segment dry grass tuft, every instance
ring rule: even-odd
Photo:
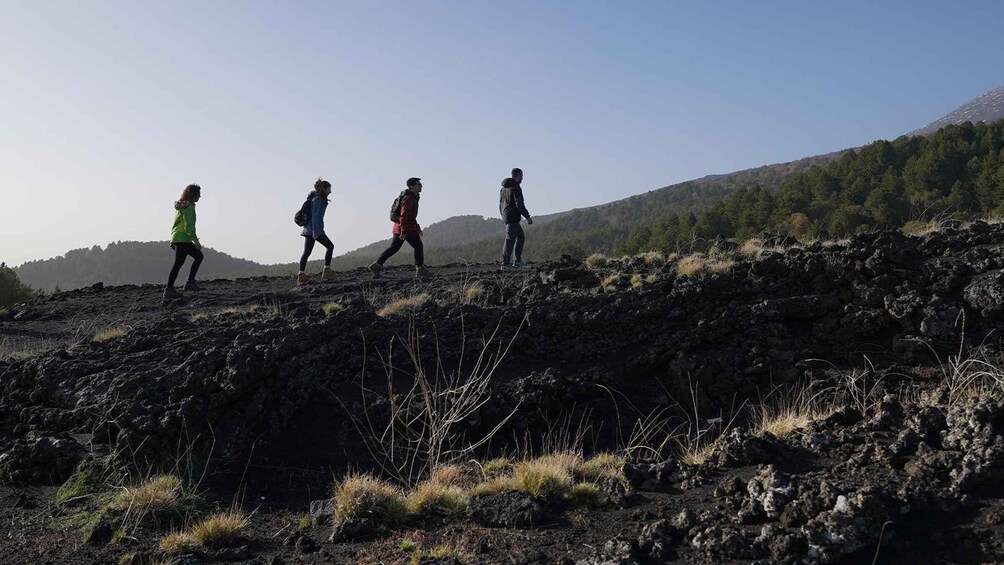
[[[601,286],[605,292],[615,292],[620,281],[621,277],[618,273],[607,277],[602,281]]]
[[[407,505],[397,488],[388,482],[371,475],[354,474],[347,477],[336,486],[333,495],[335,507],[333,521],[337,524],[343,523],[362,514],[373,514],[392,520],[403,516],[407,511]]]
[[[569,493],[569,501],[575,506],[599,506],[603,501],[605,496],[601,488],[596,484],[589,482],[580,482],[572,486]]]
[[[431,481],[427,481],[418,485],[409,495],[407,499],[407,507],[410,512],[416,513],[435,512],[454,515],[463,513],[467,510],[469,498],[465,490],[456,486],[448,486]]]
[[[602,268],[607,266],[609,262],[609,258],[603,254],[597,253],[588,257],[585,262],[588,267],[593,268]]]
[[[227,546],[236,541],[241,535],[248,522],[247,517],[239,511],[234,510],[226,512],[216,513],[200,521],[190,528],[189,533],[194,540],[204,547],[214,548]]]
[[[482,471],[485,477],[490,478],[500,476],[509,472],[512,468],[512,463],[508,458],[502,457],[490,460],[484,463],[482,467]]]
[[[118,493],[110,504],[111,509],[124,510],[141,514],[172,510],[177,507],[182,494],[182,481],[174,475],[158,475],[132,487],[127,487]]]
[[[906,235],[919,236],[923,236],[941,230],[941,225],[935,221],[928,221],[912,220],[905,223],[901,228],[901,232]]]
[[[177,555],[185,553],[193,553],[199,549],[199,544],[189,532],[174,532],[163,537],[159,543],[159,549],[165,554],[169,556]]]
[[[706,267],[709,272],[715,274],[723,274],[729,272],[734,265],[734,262],[730,260],[716,260],[708,263]]]
[[[398,299],[386,305],[377,312],[378,316],[383,317],[416,311],[429,300],[430,296],[424,293],[419,295],[405,298]]]
[[[623,456],[607,453],[601,453],[580,462],[573,468],[576,475],[588,481],[596,481],[604,479],[611,479],[620,480],[624,478],[623,469],[626,460]]]
[[[475,284],[467,287],[465,291],[465,296],[468,303],[475,302],[483,296],[484,292],[484,287],[479,283]]]
[[[680,459],[685,464],[697,466],[704,464],[708,459],[713,451],[713,443],[709,443],[702,445],[696,442],[686,446],[681,450]]]
[[[691,254],[679,260],[676,266],[677,275],[681,277],[686,277],[693,276],[701,272],[706,266],[706,260],[701,254]]]
[[[342,305],[336,302],[329,302],[324,304],[321,308],[325,315],[330,315],[341,311],[345,308]]]
[[[656,283],[658,279],[657,275],[653,274],[651,274],[646,277],[645,278],[645,283],[650,285]]]
[[[655,251],[648,251],[650,252],[641,253],[635,256],[635,257],[643,260],[646,264],[651,265],[661,265],[667,263],[667,257],[660,253]]]
[[[190,321],[193,322],[198,322],[203,321],[208,319],[208,314],[204,313],[195,313],[190,316]]]
[[[471,497],[486,495],[493,495],[514,490],[518,490],[515,484],[515,480],[511,477],[504,476],[500,477],[493,477],[479,483],[468,492]]]
[[[0,308],[0,319],[6,318],[9,314],[8,310],[4,308]]]
[[[638,289],[643,286],[643,277],[639,274],[633,274],[630,280],[630,285],[631,283],[632,288]]]
[[[126,329],[123,327],[117,327],[113,328],[109,328],[98,332],[92,338],[94,342],[106,342],[123,337],[126,333]]]
[[[516,464],[513,485],[516,489],[525,491],[534,496],[554,499],[566,496],[573,485],[572,471],[581,459],[577,454],[567,453],[556,453]]]
[[[434,469],[429,480],[434,483],[444,486],[451,486],[462,487],[469,483],[467,473],[458,465],[444,465]]]

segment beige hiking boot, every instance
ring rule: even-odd
[[[327,267],[325,267],[322,273],[322,278],[325,280],[333,280],[335,279],[335,275],[334,271]]]
[[[304,273],[299,273],[297,276],[297,284],[300,285],[305,285],[309,283],[309,276]]]

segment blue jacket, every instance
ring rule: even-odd
[[[328,203],[326,198],[315,196],[311,200],[311,220],[309,224],[303,228],[301,235],[317,238],[324,235],[324,223],[323,218]]]

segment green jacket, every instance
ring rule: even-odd
[[[198,238],[196,234],[196,219],[195,204],[190,202],[176,202],[175,205],[176,212],[171,234],[171,243],[194,243],[198,242]]]

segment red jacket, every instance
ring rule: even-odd
[[[417,221],[417,217],[419,205],[419,195],[412,193],[401,199],[400,210],[400,221],[393,224],[393,235],[420,233],[421,229]]]

